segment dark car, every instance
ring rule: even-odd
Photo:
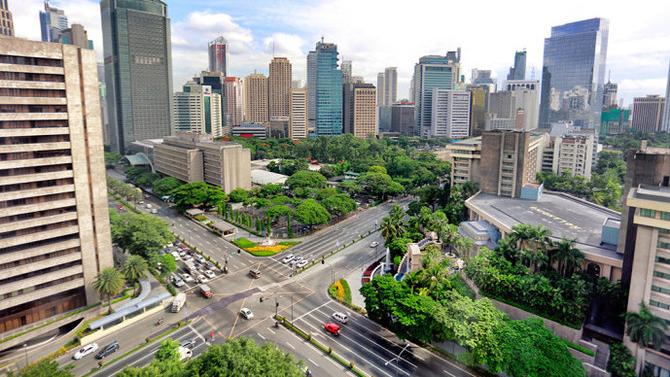
[[[102,359],[117,351],[120,347],[117,341],[114,341],[103,348],[95,357],[97,359]]]
[[[192,340],[187,340],[181,343],[181,346],[185,348],[190,349],[192,350],[197,344],[197,340],[195,339],[190,339]]]

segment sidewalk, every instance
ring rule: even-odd
[[[348,282],[351,292],[352,304],[365,309],[365,304],[364,297],[360,293],[360,289],[362,286],[361,280],[363,272],[356,268],[343,278]]]

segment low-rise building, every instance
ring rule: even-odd
[[[267,138],[267,134],[268,132],[267,127],[262,124],[258,123],[245,122],[238,126],[233,127],[231,132],[232,136],[236,136],[246,138],[259,138],[263,139]]]
[[[482,136],[457,141],[446,146],[444,155],[442,159],[450,162],[452,167],[451,170],[451,180],[452,184],[461,184],[469,181],[475,183],[479,183],[480,177],[480,164],[481,158]]]

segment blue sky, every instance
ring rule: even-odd
[[[341,57],[352,60],[354,75],[360,75],[370,82],[376,83],[376,73],[388,66],[398,66],[399,80],[399,98],[406,98],[413,65],[421,55],[443,53],[461,46],[463,53],[463,70],[468,80],[472,68],[492,69],[499,79],[503,79],[517,49],[527,48],[528,54],[528,79],[535,69],[535,79],[540,79],[541,73],[543,40],[549,35],[551,26],[592,17],[604,17],[610,20],[610,32],[607,67],[613,80],[620,84],[620,96],[629,104],[634,96],[665,93],[670,55],[670,8],[664,0],[640,0],[633,2],[566,0],[550,2],[551,8],[531,0],[515,1],[484,0],[465,2],[415,0],[410,2],[367,0],[314,1],[258,0],[237,1],[231,0],[171,0],[168,4],[172,24],[173,72],[175,89],[207,65],[206,42],[222,34],[231,44],[230,70],[233,75],[244,76],[254,71],[267,72],[273,45],[277,56],[286,56],[292,61],[295,79],[305,80],[305,55],[322,35],[327,41],[337,43]],[[52,0],[50,4],[65,10],[71,22],[80,22],[88,29],[101,58],[102,48],[98,0]],[[10,1],[18,36],[39,40],[38,11],[43,7],[40,0]]]

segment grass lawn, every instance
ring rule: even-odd
[[[263,257],[272,256],[278,254],[287,249],[300,243],[296,241],[283,241],[271,246],[266,246],[260,245],[244,237],[241,237],[233,241],[234,244],[242,249],[255,256],[259,257]]]

